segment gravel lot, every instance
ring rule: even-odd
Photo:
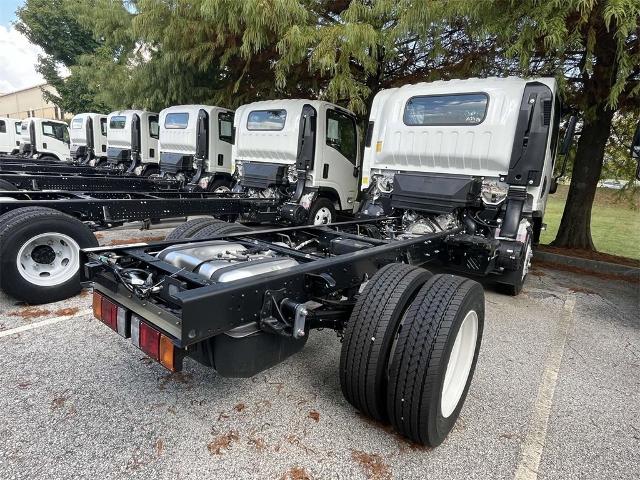
[[[90,291],[62,303],[26,308],[0,293],[0,413],[0,479],[56,478],[263,478],[267,479],[342,478],[523,478],[640,478],[640,330],[638,285],[534,267],[522,294],[515,299],[487,290],[487,319],[481,353],[472,387],[458,423],[444,444],[433,450],[418,447],[358,414],[342,397],[337,376],[340,345],[332,331],[314,332],[304,350],[284,363],[251,379],[225,379],[187,359],[183,373],[171,374],[90,316]],[[101,242],[163,237],[167,230],[102,232]]]

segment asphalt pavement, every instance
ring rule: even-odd
[[[340,342],[333,331],[313,331],[305,349],[281,364],[250,379],[225,379],[187,358],[183,373],[172,374],[90,316],[91,291],[59,303],[29,308],[0,293],[0,479],[147,478],[178,479],[202,478],[317,479],[333,478],[542,479],[571,478],[640,479],[640,293],[638,283],[609,280],[534,266],[521,295],[512,299],[486,288],[487,311],[484,337],[475,376],[459,420],[446,441],[435,450],[419,447],[356,412],[341,395],[338,377]],[[101,243],[162,238],[167,230],[121,230],[102,233]]]

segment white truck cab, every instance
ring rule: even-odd
[[[92,113],[80,113],[73,117],[70,124],[70,132],[71,142],[70,153],[73,161],[95,165],[102,163],[106,163],[107,155],[107,116],[102,114]]]
[[[295,99],[263,101],[244,105],[237,109],[234,120],[235,134],[233,153],[236,168],[238,184],[234,189],[258,196],[278,196],[288,200],[287,208],[283,209],[289,220],[298,223],[307,216],[310,224],[323,224],[335,222],[337,211],[354,211],[358,191],[359,137],[355,114],[341,107],[324,101]]]
[[[31,117],[23,120],[21,124],[20,147],[20,154],[27,156],[44,160],[56,160],[70,162],[70,138],[68,125],[65,122],[35,117]]]
[[[161,110],[159,118],[160,130],[160,173],[165,177],[178,179],[207,191],[230,191],[232,178],[234,170],[232,159],[233,127],[234,111],[215,106],[199,105],[178,105]]]
[[[121,169],[143,176],[148,176],[159,173],[159,156],[158,147],[159,131],[158,114],[141,110],[123,110],[110,113],[107,118],[107,160],[110,167]]]
[[[7,117],[0,117],[0,154],[15,154],[19,152],[21,129],[21,120]]]
[[[525,277],[532,253],[530,246],[538,241],[548,194],[554,190],[553,172],[561,113],[557,84],[553,78],[497,78],[493,77],[420,83],[381,91],[374,98],[365,142],[361,189],[367,192],[368,201],[362,203],[361,214],[373,216],[402,212],[418,229],[437,229],[440,224],[455,221],[463,225],[469,234],[469,243],[459,243],[460,262],[473,249],[486,249],[485,258],[503,256],[498,268],[509,270],[509,260],[524,268],[513,275]],[[463,267],[467,269],[482,270],[481,261]]]

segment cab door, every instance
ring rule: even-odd
[[[70,138],[68,128],[65,124],[54,122],[43,121],[41,126],[42,130],[42,139],[41,144],[36,146],[39,152],[46,153],[51,153],[57,156],[59,160],[66,161],[70,156]]]
[[[340,197],[340,209],[345,210],[354,209],[358,186],[359,142],[358,130],[355,117],[347,112],[330,106],[325,106],[324,124],[318,139],[319,149],[322,153],[320,160],[315,162],[314,175],[314,182],[315,186],[334,189]]]

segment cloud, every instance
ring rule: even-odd
[[[38,55],[43,54],[43,50],[39,47],[30,43],[27,38],[20,33],[12,26],[8,28],[4,26],[0,25],[0,93],[8,93],[12,91],[33,86],[44,82],[43,78],[36,70]]]

